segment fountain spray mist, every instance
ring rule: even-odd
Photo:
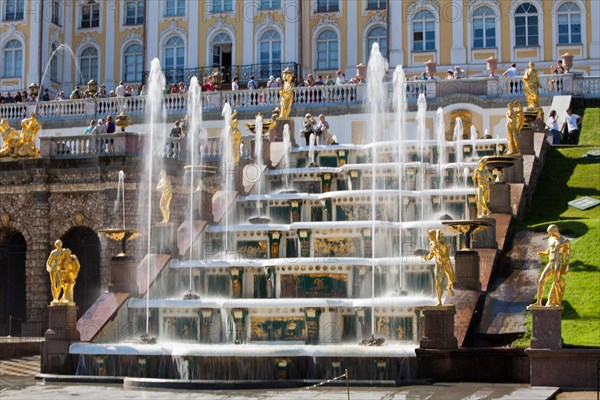
[[[263,135],[262,131],[263,123],[263,119],[260,114],[256,116],[255,123],[255,162],[258,168],[257,185],[257,201],[256,205],[257,209],[257,216],[261,218],[261,203],[260,199],[261,193],[262,176],[264,167],[263,158]]]
[[[224,162],[223,169],[225,172],[225,199],[224,220],[225,224],[224,253],[225,260],[227,258],[229,230],[230,223],[229,218],[229,197],[230,193],[233,189],[233,179],[232,174],[234,173],[235,167],[233,158],[232,139],[230,124],[232,113],[232,109],[230,103],[225,103],[222,110],[222,115],[224,119],[224,125],[221,131],[221,135],[222,153],[224,157]]]
[[[394,71],[393,80],[394,95],[393,98],[393,105],[395,114],[397,134],[396,140],[397,142],[397,157],[396,172],[398,179],[398,194],[397,203],[398,227],[398,256],[400,260],[398,267],[398,288],[401,289],[403,284],[402,277],[402,262],[401,258],[403,253],[402,228],[402,214],[403,200],[402,193],[403,173],[403,164],[406,160],[406,152],[403,145],[405,129],[405,122],[407,106],[406,87],[406,76],[402,67],[399,64]]]

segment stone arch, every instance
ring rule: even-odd
[[[22,233],[15,229],[8,227],[2,227],[0,230],[0,275],[3,279],[0,279],[0,336],[7,336],[5,335],[17,336],[21,336],[21,324],[27,320],[27,306],[26,302],[27,296],[26,267],[27,251],[28,247],[26,239]]]

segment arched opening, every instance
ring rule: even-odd
[[[101,292],[100,281],[100,242],[97,234],[91,229],[84,227],[75,227],[67,232],[62,239],[63,247],[70,249],[72,253],[78,257],[81,267],[75,284],[74,297],[75,302],[78,307],[78,318],[82,316],[96,300]]]
[[[20,232],[10,229],[2,229],[0,232],[0,336],[7,336],[5,335],[17,336],[21,336],[21,323],[25,321],[26,317],[26,279],[25,266],[27,247],[26,242],[23,236]]]

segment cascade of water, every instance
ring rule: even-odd
[[[419,185],[417,189],[420,191],[420,217],[422,221],[426,219],[425,210],[425,203],[423,190],[425,186],[426,175],[425,170],[425,146],[426,124],[427,101],[424,93],[420,93],[417,102],[417,139],[420,156],[420,160],[421,164],[418,173],[420,174]],[[424,226],[421,227],[420,237],[422,241],[425,237]]]
[[[377,252],[376,245],[377,241],[375,228],[377,215],[376,198],[377,184],[376,167],[377,161],[376,143],[382,139],[383,131],[383,119],[387,109],[387,90],[384,81],[385,75],[388,69],[388,63],[380,52],[378,43],[374,43],[372,47],[371,54],[368,64],[367,75],[367,90],[366,103],[369,114],[370,127],[371,159],[371,248],[372,257],[371,266],[371,332],[372,338],[375,334],[375,276],[376,264],[375,259]]]
[[[153,201],[152,203],[154,168],[154,158],[159,156],[162,162],[162,154],[165,147],[166,137],[165,125],[166,115],[163,100],[163,89],[166,81],[164,75],[161,70],[160,61],[156,58],[152,60],[150,72],[148,78],[148,92],[146,104],[147,130],[144,153],[146,156],[144,160],[144,171],[143,175],[146,180],[147,190],[145,202],[147,207],[137,215],[146,216],[147,254],[153,254],[151,233]],[[149,332],[149,301],[150,295],[149,291],[150,285],[150,257],[146,257],[147,261],[146,270],[147,275],[146,286],[146,336]],[[143,207],[144,201],[139,201],[140,207]]]
[[[188,157],[190,164],[189,199],[189,246],[190,244],[189,255],[191,261],[193,258],[193,248],[192,244],[194,239],[193,227],[195,204],[202,204],[202,190],[195,190],[195,173],[197,165],[200,173],[203,171],[203,147],[206,143],[206,138],[201,136],[204,131],[202,128],[202,103],[201,88],[195,75],[191,80],[188,92],[188,98],[186,118],[188,122],[187,142],[189,143],[189,152]],[[190,266],[189,271],[189,292],[192,293],[193,287],[192,269]],[[203,236],[199,235],[199,247],[198,257],[203,247],[201,241]],[[200,175],[200,179],[204,178]]]
[[[474,125],[471,125],[470,132],[470,139],[474,141],[478,139],[478,136],[477,131]]]
[[[75,75],[79,77],[82,75],[75,54],[70,46],[66,44],[60,44],[52,53],[49,58],[44,70],[40,83],[40,92],[43,88],[44,81],[48,70],[51,64],[52,59],[60,52],[65,51],[63,50],[68,50],[75,65],[77,75]],[[36,99],[36,109],[38,104],[42,94],[41,92]]]
[[[464,159],[463,138],[463,124],[461,119],[458,116],[455,121],[454,138],[456,141],[456,163],[463,163]]]
[[[125,174],[123,170],[120,170],[118,174],[117,198],[115,201],[115,214],[118,210],[119,203],[123,204],[122,205],[122,228],[125,229],[125,223],[126,225],[125,216],[125,199],[124,184]]]
[[[225,224],[224,246],[223,248],[225,257],[226,259],[229,246],[229,242],[228,244],[230,221],[229,220],[229,197],[230,193],[233,189],[234,175],[235,168],[233,156],[233,151],[231,143],[232,137],[230,130],[230,126],[232,111],[232,109],[229,103],[225,103],[222,110],[222,115],[224,118],[224,126],[221,132],[221,136],[222,154],[224,162],[222,164],[222,169],[225,175],[225,207],[223,216]]]
[[[315,161],[315,142],[316,136],[312,133],[309,138],[309,150],[308,154],[309,160],[309,166],[316,166]]]
[[[289,124],[285,124],[283,130],[283,135],[284,157],[285,167],[286,171],[285,176],[285,189],[289,189],[289,172],[291,156],[291,144]]]
[[[263,135],[262,131],[263,121],[262,117],[260,114],[256,116],[255,125],[255,162],[258,168],[257,187],[257,201],[256,205],[257,211],[257,216],[261,217],[261,200],[260,200],[262,185],[262,175],[264,167],[263,162]]]
[[[447,162],[446,146],[445,133],[445,125],[443,108],[439,107],[437,111],[436,135],[437,141],[437,146],[438,160],[439,190],[444,188],[445,171]],[[445,202],[443,196],[440,196],[440,200],[441,212],[445,214]]]

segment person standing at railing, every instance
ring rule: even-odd
[[[84,134],[89,135],[87,134],[92,134],[93,130],[94,130],[97,123],[97,122],[95,119],[90,121],[90,124],[86,129],[84,133]]]
[[[41,97],[41,101],[50,101],[50,98],[48,88],[44,89],[44,92]]]
[[[106,119],[106,133],[108,134],[112,134],[116,132],[116,126],[114,122],[113,117],[110,115],[108,115]]]
[[[563,89],[563,82],[562,77],[558,76],[554,77],[549,83],[549,89],[558,91],[562,91]],[[553,64],[551,67],[551,73],[555,75],[560,75],[565,73],[565,69],[562,64],[562,60],[557,60],[557,64]]]
[[[115,92],[117,96],[117,97],[122,98],[125,96],[126,88],[123,83],[124,82],[120,81],[118,86],[116,87]]]
[[[564,121],[566,125],[567,129],[567,133],[565,143],[568,144],[577,144],[579,137],[579,125],[582,121],[583,117],[576,114],[573,114],[571,108],[566,109],[566,114]]]
[[[250,79],[247,84],[247,89],[253,91],[253,90],[257,90],[259,87],[257,81],[256,81],[254,76],[251,76]],[[251,93],[249,94],[250,100],[250,105],[252,106],[257,104],[258,96],[257,94]]]
[[[516,67],[516,63],[513,63],[510,68],[507,69],[502,75],[502,77],[514,78],[518,76],[519,76],[519,71]],[[510,83],[510,93],[512,94],[516,94],[518,90],[518,87],[516,82],[514,82],[511,78]]]
[[[330,128],[328,121],[326,121],[324,114],[320,114],[322,115],[319,115],[319,122],[317,125],[317,131],[316,129],[318,144],[321,145],[326,145],[328,144],[329,134],[329,126]]]
[[[466,77],[465,73],[466,72],[459,67],[460,66],[455,66],[454,75],[454,79],[462,79]]]

